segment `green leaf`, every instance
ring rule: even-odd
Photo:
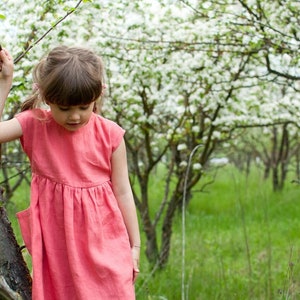
[[[5,20],[6,18],[6,16],[1,14],[0,15],[0,20]]]

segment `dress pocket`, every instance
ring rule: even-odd
[[[24,242],[26,247],[30,254],[31,254],[31,223],[30,219],[31,213],[30,208],[26,208],[28,209],[19,212],[15,215],[17,216],[21,231]]]

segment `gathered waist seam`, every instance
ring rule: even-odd
[[[97,182],[91,182],[90,184],[86,183],[88,184],[81,183],[77,185],[72,185],[72,184],[68,182],[64,182],[56,180],[52,177],[39,174],[35,172],[32,172],[32,177],[38,177],[46,179],[56,184],[62,185],[74,188],[87,189],[97,187],[103,185],[107,183],[111,183],[109,179],[105,181]]]

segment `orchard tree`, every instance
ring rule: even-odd
[[[173,221],[177,210],[182,208],[184,191],[190,201],[195,186],[200,183],[208,162],[217,149],[223,146],[223,142],[235,138],[235,129],[244,126],[263,126],[286,121],[297,122],[300,113],[299,106],[298,80],[299,60],[295,50],[299,48],[299,35],[292,20],[299,21],[296,1],[251,1],[171,1],[167,0],[155,1],[146,0],[136,1],[101,1],[81,5],[72,16],[53,29],[41,42],[30,50],[17,67],[15,87],[8,107],[23,97],[31,85],[28,73],[39,57],[58,43],[89,46],[94,49],[104,58],[107,72],[107,93],[101,114],[115,120],[127,130],[126,139],[134,194],[146,240],[146,254],[150,262],[161,267],[166,264],[169,256]],[[30,40],[29,45],[37,41],[66,6],[60,1],[49,1],[43,5],[36,5],[36,1],[7,1],[15,28],[16,45],[8,41],[15,54],[23,53],[22,42]],[[155,177],[159,166],[164,166],[160,180],[164,191],[155,200],[150,187],[150,179]],[[189,173],[187,163],[194,152]],[[75,7],[76,1],[67,1],[68,5]],[[285,89],[284,96],[276,91]]]
[[[198,34],[203,26],[211,27],[216,26],[216,19],[207,24],[192,11],[184,6],[161,6],[159,10],[149,2],[145,13],[145,4],[133,3],[122,9],[110,7],[107,11],[116,16],[116,26],[112,27],[112,19],[107,26],[101,22],[99,29],[106,39],[106,43],[103,49],[111,50],[108,69],[108,78],[109,86],[115,87],[110,90],[108,106],[104,107],[104,113],[109,113],[125,128],[129,128],[126,138],[132,170],[132,181],[138,183],[138,188],[134,190],[135,199],[142,218],[141,219],[146,236],[146,253],[150,262],[164,266],[168,260],[173,222],[176,210],[181,207],[188,159],[194,148],[200,144],[202,148],[193,160],[192,170],[188,175],[187,194],[189,198],[192,189],[199,181],[202,175],[202,169],[206,164],[223,134],[227,137],[227,127],[223,133],[222,126],[213,125],[225,104],[235,93],[235,85],[249,61],[251,54],[235,56],[236,67],[232,69],[227,68],[232,62],[232,56],[223,54],[211,43],[205,52],[200,49],[213,37]],[[165,175],[162,181],[164,188],[156,214],[151,214],[151,207],[155,201],[149,188],[150,180],[155,174],[155,166],[165,161]],[[120,24],[127,17],[136,21],[126,28]],[[159,224],[162,224],[160,238],[158,232]],[[147,20],[153,11],[153,19]],[[116,33],[111,32],[113,27],[117,29]]]
[[[245,125],[258,126],[293,120],[297,121],[299,110],[287,111],[286,103],[292,101],[299,103],[299,96],[295,99],[297,84],[294,73],[299,63],[296,50],[299,43],[296,36],[288,34],[294,30],[282,20],[274,22],[279,13],[288,15],[292,18],[299,17],[292,2],[284,12],[280,3],[269,5],[267,1],[261,1],[251,6],[241,2],[231,1],[221,5],[213,1],[203,1],[198,6],[185,2],[185,6],[171,7],[165,3],[153,16],[150,24],[141,4],[128,4],[127,9],[108,10],[118,16],[116,28],[120,28],[120,23],[127,17],[137,21],[122,28],[121,33],[114,33],[102,24],[99,30],[107,39],[108,48],[119,54],[114,65],[118,66],[115,72],[111,74],[111,86],[118,86],[125,82],[120,94],[116,89],[112,89],[110,96],[116,104],[113,108],[120,123],[131,130],[127,139],[134,167],[133,174],[137,176],[142,196],[136,195],[136,200],[142,216],[147,239],[147,251],[149,260],[158,259],[163,266],[168,257],[172,227],[172,222],[176,208],[181,207],[186,167],[189,155],[198,144],[203,145],[193,161],[194,166],[188,177],[188,195],[202,176],[202,171],[214,151],[221,141],[231,138],[234,133],[234,129]],[[168,163],[165,183],[165,191],[158,214],[152,220],[150,215],[151,195],[147,188],[153,167],[165,153],[163,145],[167,145]],[[162,218],[161,247],[160,252],[157,247],[156,227],[158,223],[157,217]],[[287,44],[284,55],[278,51],[278,43],[283,37]],[[170,178],[173,178],[174,190],[170,190]],[[258,10],[259,20],[253,18],[253,14]],[[147,10],[148,14],[153,8],[152,1]],[[112,52],[110,62],[116,58]],[[274,179],[278,172],[274,169]],[[290,63],[285,65],[287,58]],[[127,96],[127,102],[122,100]],[[161,124],[166,124],[168,130]],[[284,171],[282,179],[286,176]]]
[[[299,12],[300,7],[298,1],[258,1],[238,1],[242,8],[242,14],[235,12],[229,26],[233,28],[239,28],[236,32],[244,33],[241,42],[250,45],[257,54],[249,72],[250,76],[259,78],[257,88],[246,89],[247,95],[241,97],[252,103],[248,106],[248,111],[242,114],[243,121],[236,122],[232,128],[241,128],[257,127],[262,128],[257,136],[253,135],[247,142],[247,148],[252,147],[252,155],[261,159],[265,166],[265,176],[272,175],[273,190],[281,190],[284,186],[292,159],[298,156],[299,145],[298,140],[299,114],[299,82],[300,76],[299,41],[300,37],[299,32],[300,17]],[[247,134],[240,139],[230,141],[232,145],[246,140]],[[250,121],[246,115],[250,115]]]
[[[273,100],[274,90],[285,87],[288,102],[294,93],[294,78],[279,76],[272,71],[267,63],[264,42],[267,34],[271,37],[277,32],[273,29],[270,33],[265,28],[263,36],[257,29],[257,23],[252,17],[250,7],[234,0],[223,3],[208,1],[194,4],[181,1],[182,5],[172,5],[167,1],[154,2],[147,1],[138,3],[127,3],[109,4],[101,7],[102,15],[107,22],[90,21],[89,26],[94,29],[90,37],[102,50],[108,62],[108,80],[109,84],[108,105],[104,107],[103,113],[113,117],[128,130],[126,137],[132,169],[133,182],[138,182],[139,188],[135,190],[135,199],[142,217],[143,227],[147,237],[146,250],[149,260],[164,265],[168,258],[173,219],[177,208],[181,206],[188,157],[196,146],[202,145],[193,161],[193,167],[188,178],[187,194],[190,195],[192,189],[201,178],[206,164],[218,145],[224,140],[231,139],[234,129],[246,124],[259,125],[290,119],[290,113],[278,105],[282,99],[277,96]],[[155,166],[162,161],[166,161],[165,187],[157,214],[151,217],[151,206],[153,202],[149,188],[149,180],[155,171]],[[272,55],[271,62],[280,67],[283,58]],[[158,246],[157,225],[162,222],[160,250]],[[284,35],[284,31],[279,31],[277,39]],[[284,30],[285,26],[280,23],[277,27]],[[266,55],[272,53],[271,45]],[[272,12],[277,13],[275,4]],[[292,48],[289,55],[295,55]],[[274,52],[277,46],[273,43]]]
[[[268,126],[249,128],[249,127],[238,130],[235,131],[240,133],[237,141],[230,141],[230,153],[228,156],[231,162],[233,162],[236,167],[243,171],[248,175],[251,171],[251,166],[256,165],[263,171],[263,179],[267,179],[271,178],[272,186],[274,191],[282,191],[286,181],[289,177],[293,182],[298,183],[299,179],[299,152],[300,148],[299,137],[299,129],[293,124],[287,121],[282,124],[275,124]],[[288,172],[291,175],[288,177]]]

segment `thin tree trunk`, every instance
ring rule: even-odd
[[[2,207],[0,207],[0,299],[11,300],[21,299],[26,300],[31,300],[31,284],[32,282],[30,274],[22,255],[21,250],[17,242],[10,223],[7,216],[6,210]]]

